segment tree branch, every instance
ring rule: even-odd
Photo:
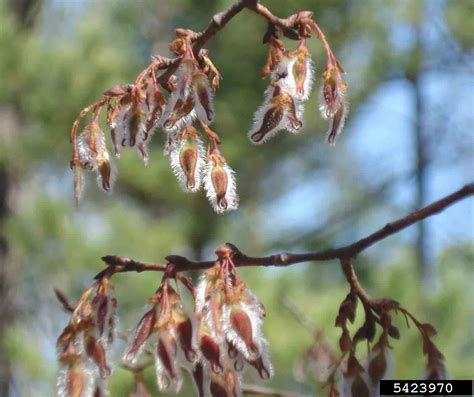
[[[374,244],[424,219],[439,213],[451,205],[474,194],[474,182],[451,194],[423,208],[395,221],[388,223],[382,228],[367,236],[347,246],[315,252],[298,254],[282,253],[264,257],[251,257],[244,254],[234,245],[230,243],[225,244],[233,250],[232,259],[236,267],[251,266],[287,266],[298,263],[313,261],[326,261],[335,259],[344,260],[355,258],[358,254]],[[109,267],[95,277],[99,277],[113,267],[113,273],[133,271],[139,272],[151,270],[156,271],[164,271],[168,265],[158,264],[142,263],[126,257],[109,255],[101,258]],[[165,258],[169,264],[173,266],[176,272],[200,270],[212,267],[216,261],[192,261],[184,257],[176,255],[170,255]]]

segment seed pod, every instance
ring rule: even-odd
[[[205,379],[204,369],[201,363],[197,362],[194,367],[192,371],[192,375],[194,383],[198,392],[198,396],[200,397],[204,397],[205,395],[204,389]]]
[[[106,353],[104,348],[93,335],[88,335],[85,340],[85,350],[88,355],[95,363],[98,367],[102,378],[109,376],[111,372],[110,368],[107,363],[106,357]]]
[[[262,110],[263,116],[258,130],[254,132],[250,131],[249,135],[250,138],[253,143],[260,143],[270,138],[270,133],[275,132],[278,127],[283,119],[284,115],[284,107],[279,107],[275,106],[269,106]]]
[[[185,125],[195,118],[196,114],[193,110],[194,108],[194,101],[193,96],[190,95],[184,98],[177,98],[174,92],[165,112],[163,127],[166,131],[179,130]]]
[[[352,397],[371,397],[370,389],[365,381],[362,377],[361,375],[357,375],[352,383],[351,388]]]
[[[331,124],[327,134],[327,141],[330,145],[334,145],[336,138],[341,132],[344,126],[347,113],[347,105],[342,101],[339,107],[334,115],[331,120]]]
[[[234,174],[230,167],[227,164],[224,158],[217,152],[214,152],[209,155],[208,161],[204,169],[204,181],[208,199],[216,212],[218,213],[222,213],[226,211],[236,209],[238,205],[238,197],[236,191]]]
[[[387,369],[387,362],[384,349],[382,349],[376,353],[369,362],[368,369],[368,373],[370,378],[374,384],[381,380],[385,374]]]
[[[93,392],[94,377],[91,372],[86,370],[82,362],[77,362],[60,372],[58,379],[58,397],[90,397]]]
[[[344,96],[348,86],[343,82],[340,70],[335,65],[328,64],[323,74],[323,85],[321,93],[321,99],[320,110],[323,118],[327,119],[328,118],[333,117],[340,107],[341,104],[344,100]]]
[[[184,353],[185,357],[187,361],[193,363],[196,359],[197,355],[192,345],[193,337],[193,327],[191,319],[187,318],[187,319],[179,323],[177,327],[177,331],[180,345]]]
[[[202,169],[204,165],[204,150],[201,142],[199,138],[192,136],[188,136],[180,141],[172,151],[170,156],[171,166],[174,173],[177,177],[181,187],[185,192],[194,192],[200,189],[201,181]]]
[[[106,192],[110,192],[113,180],[112,175],[112,169],[111,164],[109,158],[108,152],[104,151],[97,159],[97,179],[99,186],[103,188]]]
[[[181,376],[177,364],[177,357],[178,349],[177,342],[174,337],[170,332],[165,330],[159,334],[155,350],[155,361],[157,380],[160,390],[164,390],[171,387],[177,392],[180,389],[182,382]]]
[[[198,117],[207,125],[211,124],[214,118],[214,112],[213,99],[212,94],[207,76],[201,72],[195,72],[193,75],[192,81],[194,100],[196,112]]]
[[[123,358],[123,362],[131,364],[135,364],[144,348],[146,342],[152,333],[157,317],[156,308],[154,307],[144,314],[137,326],[136,330],[135,330],[133,339]]]
[[[258,348],[255,343],[253,339],[253,333],[251,320],[245,311],[238,309],[233,309],[230,314],[230,322],[232,327],[244,343],[246,347],[246,357],[258,355]]]
[[[200,338],[200,349],[204,357],[209,363],[213,372],[217,374],[223,372],[223,367],[220,362],[220,347],[212,337],[208,335],[202,335]]]

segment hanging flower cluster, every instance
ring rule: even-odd
[[[165,133],[165,143],[164,154],[169,157],[172,169],[182,189],[186,192],[196,192],[203,186],[212,207],[218,214],[238,208],[238,198],[234,173],[219,149],[221,142],[217,134],[209,128],[215,117],[213,98],[222,77],[200,42],[202,35],[186,29],[176,29],[176,38],[170,45],[170,50],[177,56],[173,59],[157,56],[152,57],[152,61],[137,77],[133,84],[115,86],[105,92],[99,100],[81,111],[72,126],[71,137],[73,152],[71,166],[74,172],[75,198],[79,202],[84,186],[83,170],[89,170],[96,174],[99,186],[106,192],[111,191],[116,173],[112,157],[119,158],[123,148],[134,148],[146,166],[149,160],[148,146],[152,137],[159,128]],[[296,134],[302,130],[304,103],[309,97],[313,82],[313,64],[305,42],[315,30],[323,43],[328,57],[322,78],[323,84],[320,109],[323,117],[330,119],[331,126],[328,135],[328,142],[333,145],[343,126],[347,111],[345,96],[347,86],[342,79],[343,70],[333,54],[322,32],[312,18],[312,12],[300,12],[287,18],[289,27],[284,29],[271,24],[263,40],[268,46],[268,57],[263,73],[270,78],[263,105],[256,111],[254,124],[248,135],[251,141],[257,144],[265,142],[282,129]],[[287,51],[279,39],[281,34],[300,42],[296,49]],[[101,125],[101,111],[106,108],[105,122],[110,132],[110,146]],[[90,118],[81,131],[80,126],[86,118]],[[206,151],[203,138],[208,141]]]
[[[255,296],[239,278],[227,247],[220,247],[217,252],[219,258],[214,266],[203,275],[195,294],[195,312],[187,310],[184,306],[180,296],[169,284],[169,278],[166,274],[159,288],[150,301],[151,307],[143,316],[137,326],[123,360],[130,368],[137,364],[144,350],[149,346],[154,356],[158,386],[160,390],[171,390],[179,392],[182,382],[182,368],[191,373],[200,396],[240,396],[240,385],[243,371],[247,367],[254,369],[264,379],[269,379],[273,372],[268,355],[268,347],[262,333],[262,323],[264,315],[264,309]]]
[[[264,94],[264,101],[254,116],[254,123],[248,135],[252,143],[261,144],[277,134],[280,130],[286,130],[292,133],[298,133],[303,128],[303,118],[304,104],[309,98],[313,83],[314,70],[310,54],[306,46],[306,39],[310,37],[314,29],[323,43],[328,57],[324,71],[322,75],[323,85],[321,90],[320,109],[323,118],[330,120],[330,127],[326,138],[330,144],[334,144],[336,137],[342,130],[347,113],[348,106],[345,97],[347,85],[342,78],[344,71],[332,52],[323,34],[317,25],[311,18],[312,14],[307,12],[296,14],[295,23],[299,30],[300,43],[295,50],[288,50],[284,48],[283,42],[279,40],[277,31],[273,29],[268,32],[265,38],[268,48],[268,57],[262,73],[270,78],[269,85]]]
[[[425,379],[430,380],[446,379],[447,375],[444,365],[444,357],[431,339],[437,333],[431,324],[420,322],[397,302],[390,299],[369,299],[352,289],[342,302],[334,325],[342,330],[339,340],[340,356],[335,353],[320,331],[316,332],[314,343],[306,353],[299,365],[301,379],[311,371],[311,375],[327,389],[329,397],[380,397],[379,382],[389,374],[392,366],[392,359],[390,339],[400,339],[399,329],[393,323],[391,312],[400,313],[404,315],[408,324],[410,320],[416,327],[422,336],[423,355],[427,356]],[[357,304],[360,299],[364,307],[365,320],[361,327],[352,335],[349,330],[349,324],[355,323]],[[368,352],[364,359],[356,357],[356,348],[359,342],[367,342]]]
[[[216,133],[209,128],[214,119],[213,93],[219,86],[220,74],[208,57],[206,50],[201,50],[197,58],[193,52],[191,32],[177,29],[177,38],[169,47],[178,56],[174,62],[160,57],[154,57],[152,62],[137,78],[134,85],[117,86],[105,92],[100,100],[82,111],[74,123],[72,130],[73,156],[70,164],[75,173],[75,191],[76,201],[80,199],[84,184],[82,170],[89,170],[96,173],[99,185],[104,190],[108,192],[112,187],[115,173],[105,136],[100,126],[100,115],[103,108],[107,108],[106,122],[110,130],[110,138],[115,157],[119,158],[123,148],[135,148],[145,165],[149,162],[148,146],[152,136],[159,127],[166,135],[164,154],[169,157],[172,169],[176,176],[182,189],[187,192],[197,192],[203,185],[210,203],[218,214],[238,207],[238,200],[234,173],[219,149],[220,140]],[[82,131],[78,132],[80,122],[90,112],[91,118]],[[208,147],[206,152],[202,138],[203,133],[208,139]],[[157,76],[158,71],[164,68],[168,69],[161,76]]]
[[[69,322],[57,341],[59,360],[62,367],[58,380],[58,397],[69,397],[104,396],[106,388],[105,382],[111,371],[108,354],[115,335],[115,319],[116,299],[111,296],[112,286],[108,279],[104,278],[95,282],[89,289],[85,291],[75,308],[70,308],[72,314]],[[95,290],[95,295],[91,297]]]
[[[131,335],[122,360],[123,365],[135,374],[135,389],[144,395],[148,393],[141,374],[151,357],[155,367],[158,389],[179,392],[183,382],[183,371],[187,371],[194,381],[199,396],[226,397],[236,397],[241,395],[241,385],[243,374],[246,370],[254,372],[263,379],[268,380],[273,374],[273,368],[269,358],[268,344],[263,335],[262,327],[265,310],[254,294],[239,277],[232,259],[233,251],[227,246],[221,246],[216,252],[218,258],[213,266],[204,273],[195,289],[187,278],[176,272],[174,265],[167,265],[159,287],[149,300],[148,306]],[[64,367],[60,374],[58,384],[58,397],[92,397],[104,396],[106,392],[106,380],[111,372],[108,356],[114,333],[116,301],[110,296],[111,284],[108,277],[116,270],[112,267],[99,274],[92,287],[85,292],[75,308],[71,308],[72,314],[70,321],[58,340],[59,360]],[[194,310],[186,308],[179,289],[181,284],[186,287],[195,302]],[[170,284],[173,279],[177,280],[176,289]],[[95,289],[97,294],[89,299]]]

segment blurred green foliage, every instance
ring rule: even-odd
[[[268,205],[279,205],[288,192],[321,177],[335,181],[338,192],[320,212],[323,219],[337,219],[346,202],[363,202],[363,208],[344,219],[339,229],[348,240],[361,236],[357,224],[377,224],[380,215],[396,217],[397,211],[383,210],[384,194],[367,197],[371,179],[353,168],[351,148],[344,144],[344,135],[334,151],[323,145],[325,124],[319,120],[316,94],[307,105],[305,133],[297,136],[281,135],[263,148],[250,146],[245,133],[250,126],[253,112],[260,102],[266,83],[259,74],[266,55],[260,43],[266,23],[248,11],[241,15],[208,44],[212,58],[225,78],[216,97],[216,129],[223,139],[222,150],[237,173],[242,204],[240,210],[225,216],[214,215],[202,193],[187,195],[181,192],[161,151],[164,137],[157,133],[153,140],[150,165],[145,168],[134,153],[124,153],[118,163],[119,175],[114,194],[110,197],[99,192],[92,177],[88,181],[83,203],[79,209],[73,208],[71,174],[67,167],[70,153],[68,134],[77,112],[114,84],[132,81],[154,50],[165,48],[175,26],[202,30],[212,14],[226,7],[232,1],[91,1],[44,1],[35,25],[27,30],[18,26],[5,0],[0,1],[0,115],[15,114],[16,131],[1,131],[0,162],[16,172],[14,214],[0,225],[8,237],[11,261],[15,265],[17,318],[3,342],[15,369],[15,395],[52,396],[57,368],[54,347],[55,339],[68,319],[61,313],[51,290],[56,286],[74,299],[89,285],[94,274],[101,269],[100,257],[105,254],[125,255],[143,261],[160,261],[171,252],[196,258],[212,258],[214,246],[226,241],[235,242],[243,251],[257,255],[278,250],[318,249],[342,242],[342,237],[318,228],[319,219],[314,219],[314,227],[298,235],[279,233],[279,226],[292,220],[269,218]],[[395,249],[385,256],[384,249],[360,257],[356,262],[364,284],[373,296],[394,298],[422,319],[432,322],[440,332],[436,340],[446,357],[447,368],[454,378],[472,378],[474,305],[471,291],[474,254],[472,245],[452,244],[436,260],[436,283],[426,292],[415,275],[415,261],[411,245],[392,237]],[[269,4],[277,15],[287,15],[303,9],[311,10],[350,73],[352,115],[385,80],[404,73],[414,59],[410,50],[396,45],[393,38],[395,29],[417,22],[422,12],[421,0],[407,13],[407,2],[325,0],[319,1],[300,0]],[[339,303],[348,291],[336,263],[297,265],[286,269],[242,269],[242,276],[267,307],[266,330],[278,376],[273,386],[313,394],[317,388],[311,375],[304,384],[294,381],[292,366],[311,343],[312,337],[281,304],[280,295],[284,292],[323,330],[336,347],[339,332],[333,326]],[[159,275],[149,274],[117,275],[116,286],[122,328],[129,331],[139,318],[141,308],[159,281]],[[399,323],[403,338],[393,343],[395,359],[393,377],[416,378],[424,373],[419,336],[414,329],[405,329],[401,317]],[[472,13],[472,1],[448,2],[445,12],[452,40],[466,48],[472,47],[472,29],[468,28]],[[132,376],[119,368],[111,379],[112,396],[126,396],[132,384]],[[309,44],[320,74],[324,53],[315,39]],[[150,370],[148,382],[153,391],[153,374]]]

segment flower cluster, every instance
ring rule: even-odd
[[[214,265],[205,272],[195,289],[191,281],[177,271],[177,264],[157,265],[154,270],[165,271],[158,290],[150,298],[146,309],[130,337],[122,361],[123,367],[133,372],[135,380],[133,396],[150,396],[143,379],[142,370],[154,363],[158,388],[178,393],[183,383],[183,371],[187,371],[194,381],[199,396],[226,397],[236,397],[241,395],[241,385],[244,372],[253,372],[266,381],[273,375],[273,368],[269,358],[268,345],[262,330],[265,309],[254,294],[239,277],[232,259],[235,251],[227,245],[216,249],[217,259]],[[109,357],[115,332],[117,300],[111,296],[112,285],[109,279],[114,273],[122,271],[140,271],[145,270],[132,260],[119,263],[112,260],[107,269],[97,275],[94,284],[85,291],[76,306],[72,307],[61,293],[57,294],[65,309],[72,313],[70,320],[57,341],[59,360],[63,368],[60,373],[58,383],[58,397],[98,397],[107,395],[106,381],[111,372]],[[185,286],[194,301],[194,310],[186,308],[179,286]],[[176,279],[176,288],[170,284]]]
[[[71,163],[74,173],[75,196],[78,203],[84,186],[83,170],[89,170],[96,174],[99,186],[106,192],[111,192],[116,173],[108,146],[112,145],[114,157],[119,158],[123,148],[134,148],[146,166],[149,160],[148,146],[155,132],[160,128],[165,134],[164,155],[169,157],[172,169],[182,189],[186,192],[196,192],[203,186],[211,205],[218,214],[238,208],[238,200],[234,173],[219,149],[221,142],[217,134],[209,128],[215,117],[213,98],[219,86],[221,76],[199,41],[202,35],[186,29],[176,29],[176,38],[170,45],[170,50],[177,56],[173,59],[157,56],[152,57],[152,61],[137,77],[134,84],[118,85],[106,91],[99,100],[81,111],[72,126],[71,137],[73,152]],[[295,134],[302,130],[304,103],[308,100],[313,82],[313,63],[305,42],[315,30],[323,44],[328,58],[322,77],[323,83],[320,109],[324,118],[330,119],[331,125],[328,134],[328,142],[334,144],[336,136],[341,132],[347,112],[345,97],[347,86],[342,79],[343,70],[333,54],[322,32],[312,18],[312,12],[300,12],[287,18],[288,27],[282,30],[271,24],[263,40],[268,46],[268,57],[263,73],[270,78],[264,101],[255,114],[253,126],[247,135],[254,144],[264,143],[282,129]],[[282,34],[300,42],[295,50],[286,50],[278,37]],[[110,132],[110,145],[101,126],[101,111],[107,108],[105,121]],[[80,131],[81,122],[90,116],[89,120]],[[203,140],[207,140],[207,151]]]
[[[180,296],[169,284],[169,280],[166,275],[160,287],[150,300],[150,307],[142,317],[138,324],[123,358],[125,364],[132,367],[136,365],[145,348],[149,345],[155,361],[157,382],[160,389],[171,389],[177,392],[182,384],[181,366],[191,370],[197,358],[197,352],[193,346],[193,338],[194,320],[192,313],[188,313],[181,300]]]
[[[312,375],[327,388],[329,397],[375,397],[380,395],[379,381],[389,374],[392,362],[390,339],[400,339],[399,329],[393,324],[391,312],[402,313],[407,321],[411,321],[417,328],[422,336],[423,344],[423,354],[428,357],[425,378],[432,380],[446,379],[446,373],[443,361],[443,356],[431,339],[437,333],[431,324],[420,322],[397,302],[389,299],[372,300],[352,290],[342,302],[335,323],[342,331],[339,341],[341,356],[336,355],[320,331],[316,332],[314,343],[305,355],[300,363],[298,375],[302,378],[312,369]],[[364,307],[365,320],[361,327],[351,336],[349,329],[349,323],[354,324],[356,317],[357,300],[361,300]],[[362,341],[366,341],[369,351],[363,360],[356,357],[356,350],[357,344]],[[377,334],[377,327],[381,329]]]
[[[72,133],[73,153],[71,164],[75,173],[75,200],[79,200],[84,184],[82,170],[86,169],[96,173],[99,185],[105,191],[110,191],[113,184],[115,173],[105,136],[99,122],[102,109],[107,108],[106,122],[110,130],[110,138],[114,154],[118,159],[123,147],[135,148],[138,154],[146,165],[149,159],[148,146],[153,135],[158,128],[162,129],[166,136],[164,154],[169,157],[172,168],[183,190],[187,192],[197,192],[203,184],[211,204],[218,214],[238,207],[238,200],[234,173],[219,150],[220,140],[216,133],[209,128],[214,119],[213,93],[219,86],[220,74],[207,55],[207,51],[201,50],[197,58],[193,52],[191,32],[177,29],[177,39],[171,43],[171,50],[178,56],[174,62],[160,57],[154,57],[152,63],[140,73],[133,85],[125,85],[113,87],[104,93],[101,99],[81,112],[73,125]],[[91,118],[82,131],[78,132],[80,122],[90,112]],[[201,136],[203,133],[208,139],[208,148],[206,152]],[[158,71],[166,66],[167,70],[158,76]],[[200,133],[194,125],[202,127]]]
[[[310,14],[302,13],[296,15],[296,23],[300,28],[300,42],[295,50],[287,50],[279,39],[277,33],[273,31],[267,34],[268,54],[267,61],[263,69],[263,74],[270,77],[269,85],[264,94],[264,101],[254,116],[254,123],[248,134],[250,141],[255,144],[261,144],[275,135],[281,130],[286,130],[292,133],[297,133],[303,128],[303,119],[304,103],[308,100],[312,88],[314,71],[311,57],[306,45],[306,38],[310,37],[312,30],[316,30],[319,36],[325,45],[328,58],[325,69],[322,75],[323,85],[321,90],[320,109],[323,118],[330,119],[330,126],[327,139],[330,144],[334,144],[336,136],[342,131],[348,108],[345,98],[347,87],[342,78],[344,71],[330,49],[324,36],[312,19]]]
[[[214,267],[210,268],[202,277],[195,291],[191,288],[195,299],[195,310],[191,311],[186,309],[177,291],[170,286],[168,273],[164,276],[160,287],[150,300],[150,307],[142,317],[136,328],[123,358],[123,363],[132,368],[138,364],[143,352],[147,349],[153,353],[156,370],[157,383],[160,390],[171,390],[178,392],[182,384],[182,368],[191,373],[200,396],[239,396],[242,373],[246,367],[252,368],[264,379],[271,378],[273,371],[268,355],[268,347],[262,333],[262,323],[264,315],[264,309],[255,296],[239,278],[231,258],[231,250],[227,247],[222,247],[217,250],[218,258]]]
[[[232,260],[232,250],[227,246],[221,246],[216,252],[219,258],[215,266],[208,270],[202,277],[197,288],[195,310],[198,323],[197,336],[197,343],[201,352],[201,364],[204,370],[203,380],[210,383],[211,393],[213,388],[223,389],[226,393],[216,395],[230,396],[238,395],[241,373],[247,367],[256,371],[262,379],[269,379],[273,374],[273,370],[268,353],[268,345],[263,336],[262,327],[265,310],[254,294],[238,276]]]
[[[57,340],[57,345],[60,363],[62,367],[58,380],[58,397],[75,397],[104,396],[106,392],[106,386],[105,382],[111,371],[108,355],[109,348],[114,339],[116,299],[111,296],[112,286],[107,278],[102,278],[94,283],[82,296],[75,308],[71,308],[72,314],[69,322]],[[90,297],[95,290],[95,296]]]

